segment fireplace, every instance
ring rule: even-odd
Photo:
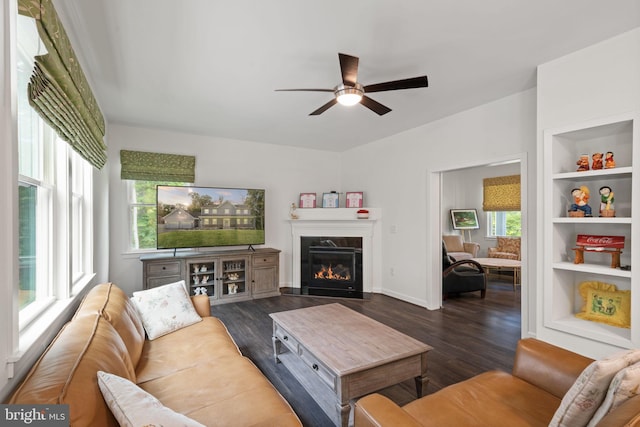
[[[380,217],[381,213],[379,209],[369,208],[370,214],[369,219],[360,219],[356,217],[357,209],[351,208],[332,208],[330,209],[300,209],[296,211],[298,218],[290,220],[292,241],[291,260],[291,286],[283,288],[283,294],[300,295],[308,295],[311,288],[311,293],[320,294],[341,293],[349,297],[356,295],[359,291],[334,289],[338,283],[328,282],[332,287],[327,290],[327,286],[309,286],[310,282],[308,275],[308,247],[313,246],[321,246],[326,247],[331,245],[330,241],[338,247],[356,249],[356,279],[358,283],[350,286],[361,287],[364,300],[376,292],[380,292],[381,264],[382,234]]]
[[[301,242],[300,267],[301,287],[303,292],[310,295],[347,297],[362,298],[363,290],[362,243],[362,237],[343,237],[303,236]]]

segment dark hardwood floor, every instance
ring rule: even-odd
[[[430,381],[424,393],[429,394],[447,386],[488,370],[497,369],[508,371],[512,369],[516,344],[520,336],[520,286],[515,292],[507,279],[490,281],[485,300],[481,299],[478,292],[450,296],[444,303],[442,309],[433,311],[383,295],[374,294],[369,300],[338,299],[300,296],[283,296],[216,306],[212,307],[212,314],[224,322],[243,354],[252,360],[291,405],[305,426],[331,426],[330,420],[286,368],[274,362],[272,346],[272,324],[269,313],[337,302],[432,346],[433,350],[428,354],[428,374]],[[380,391],[401,406],[417,398],[413,379]]]

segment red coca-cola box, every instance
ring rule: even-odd
[[[590,235],[586,235],[578,234],[577,237],[576,245],[582,247],[586,250],[611,249],[620,249],[624,248],[625,236],[612,236]]]

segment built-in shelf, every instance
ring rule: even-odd
[[[553,263],[552,268],[554,269],[577,272],[595,274],[607,276],[627,278],[631,278],[631,271],[622,270],[617,268],[613,268],[603,265],[590,264],[586,263],[581,264],[577,264],[570,262],[559,262]]]
[[[574,224],[578,225],[591,224],[632,224],[632,217],[599,217],[581,218],[561,217],[557,217],[552,219],[552,223]]]
[[[543,158],[547,159],[541,166],[543,181],[543,226],[541,243],[543,248],[542,273],[544,307],[543,312],[543,322],[546,328],[613,346],[627,348],[640,346],[640,316],[631,316],[631,328],[621,328],[575,317],[585,303],[577,288],[583,281],[599,281],[616,285],[619,290],[631,290],[631,311],[637,313],[640,308],[640,283],[632,270],[640,267],[640,245],[631,237],[635,234],[633,217],[639,215],[640,187],[633,167],[638,161],[640,140],[638,136],[639,114],[629,113],[614,117],[546,130],[544,134]],[[621,255],[621,265],[631,265],[631,271],[611,267],[611,257],[609,253],[584,252],[584,263],[574,264],[576,239],[578,234],[625,236],[625,246]],[[616,163],[614,168],[583,171],[578,172],[576,163],[580,155],[613,152]],[[594,217],[569,217],[567,212],[572,204],[571,190],[583,186],[589,188],[591,195],[589,202]],[[599,188],[609,186],[615,194],[615,217],[599,217],[600,200]]]
[[[572,180],[578,179],[584,181],[600,179],[607,177],[624,177],[626,176],[631,177],[633,170],[632,166],[626,167],[619,167],[608,169],[593,170],[578,172],[567,172],[554,174],[552,179],[557,180],[561,180],[565,179]]]

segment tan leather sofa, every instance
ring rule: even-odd
[[[522,339],[518,345],[512,373],[492,371],[478,375],[470,379],[444,388],[401,407],[380,394],[373,394],[360,399],[355,403],[355,427],[401,426],[405,427],[448,426],[525,427],[548,426],[563,397],[581,373],[593,360],[535,339]],[[640,394],[624,403],[605,416],[597,427],[640,426]]]
[[[464,242],[462,235],[443,235],[442,238],[447,250],[447,253],[457,261],[466,259],[477,258],[480,247],[479,243],[469,242]]]
[[[118,424],[103,399],[97,380],[97,371],[101,370],[129,379],[171,409],[208,426],[302,426],[291,407],[251,361],[242,355],[223,323],[210,315],[208,304],[196,308],[204,320],[151,341],[145,339],[145,333],[132,303],[122,290],[110,283],[96,286],[86,296],[71,321],[66,324],[32,369],[10,400],[10,404],[70,404],[71,426],[114,427]]]

